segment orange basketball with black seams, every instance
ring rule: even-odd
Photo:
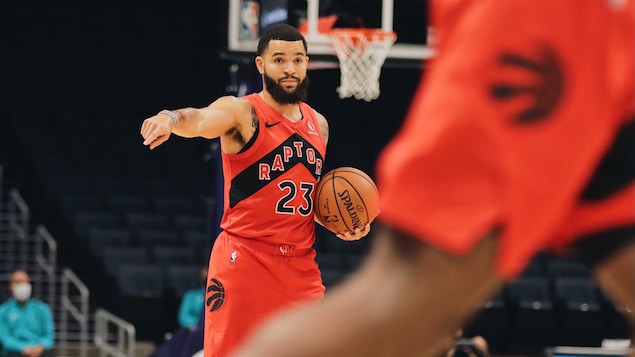
[[[319,222],[326,228],[334,233],[352,232],[357,228],[363,229],[367,223],[371,223],[379,213],[379,196],[375,183],[367,174],[360,170],[352,167],[340,167],[332,170],[323,175],[316,188],[315,205],[315,213]]]

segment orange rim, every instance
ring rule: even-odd
[[[382,40],[389,38],[395,38],[397,34],[393,31],[385,31],[381,29],[375,28],[333,28],[329,33],[330,36],[337,37],[345,37],[356,38],[360,36],[365,36],[369,40],[377,39]]]

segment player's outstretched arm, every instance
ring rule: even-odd
[[[454,257],[385,226],[378,226],[373,248],[367,260],[357,272],[325,296],[324,300],[288,310],[267,323],[249,339],[235,355],[239,357],[332,356],[427,356],[440,355],[449,348],[449,342],[465,320],[475,312],[475,307],[501,287],[501,281],[494,276],[493,261],[496,249],[496,240],[492,237],[483,239],[468,256]]]
[[[153,149],[165,142],[173,133],[179,136],[189,138],[193,137],[216,138],[241,125],[241,120],[250,120],[251,107],[248,101],[231,96],[226,96],[218,99],[208,106],[203,108],[185,108],[174,110],[164,110],[153,116],[144,120],[140,133],[144,140],[143,144]]]

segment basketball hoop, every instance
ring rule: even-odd
[[[335,28],[330,31],[329,36],[334,46],[339,60],[341,73],[340,84],[337,91],[341,99],[353,96],[357,99],[362,99],[368,102],[378,98],[380,93],[379,80],[381,69],[389,51],[396,39],[396,34],[391,31],[384,31],[380,29],[356,28]]]

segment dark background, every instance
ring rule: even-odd
[[[212,243],[214,211],[203,199],[213,196],[219,179],[214,170],[212,141],[176,137],[152,152],[142,145],[139,129],[143,120],[163,109],[206,106],[220,96],[230,94],[236,83],[230,73],[232,65],[239,65],[237,77],[246,82],[259,81],[253,66],[253,54],[230,54],[226,52],[228,2],[212,0],[152,1],[91,1],[63,0],[54,2],[34,1],[1,2],[0,10],[0,159],[10,186],[18,189],[30,207],[32,224],[45,224],[59,244],[59,265],[72,268],[91,290],[91,302],[94,307],[104,307],[134,322],[131,311],[160,311],[155,316],[165,315],[165,321],[138,324],[140,338],[161,339],[163,331],[173,329],[179,296],[175,295],[167,304],[129,301],[121,293],[121,280],[107,271],[108,264],[117,266],[116,256],[107,259],[91,249],[91,230],[106,228],[127,229],[136,217],[129,217],[130,209],[135,214],[151,211],[140,206],[122,206],[142,195],[144,202],[152,201],[158,194],[184,197],[193,202],[190,214],[207,220],[208,243]],[[399,127],[419,78],[419,66],[402,68],[393,65],[382,73],[380,98],[370,103],[353,99],[340,100],[336,92],[340,79],[338,69],[312,71],[308,103],[325,115],[330,124],[330,138],[324,170],[342,166],[358,167],[373,176],[376,157]],[[192,264],[205,264],[209,247],[203,247]],[[346,6],[359,7],[359,1],[341,1]],[[138,246],[141,236],[134,232],[132,239]]]

